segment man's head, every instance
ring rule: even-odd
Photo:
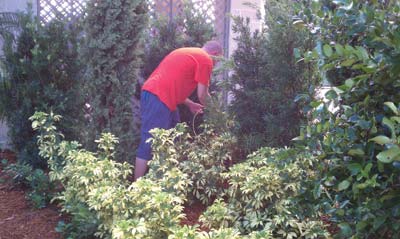
[[[221,56],[223,54],[223,50],[221,44],[219,42],[212,40],[207,42],[203,45],[202,49],[206,51],[209,55],[214,56]]]

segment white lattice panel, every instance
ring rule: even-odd
[[[39,14],[41,18],[42,22],[48,22],[55,18],[62,20],[68,20],[70,21],[74,19],[79,17],[82,13],[86,4],[86,0],[39,0]]]

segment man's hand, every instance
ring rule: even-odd
[[[193,114],[199,113],[203,113],[204,106],[198,103],[196,103],[188,99],[186,99],[184,103],[189,109]]]

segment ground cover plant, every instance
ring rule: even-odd
[[[117,139],[110,134],[104,134],[98,141],[98,152],[90,152],[82,148],[77,142],[63,141],[54,124],[60,120],[60,116],[38,112],[31,118],[33,127],[40,132],[38,140],[41,156],[48,159],[50,170],[50,177],[52,181],[61,183],[64,189],[54,200],[60,203],[63,211],[68,212],[72,217],[72,222],[64,227],[66,235],[75,238],[85,238],[93,234],[103,238],[185,238],[181,235],[191,236],[195,238],[263,238],[272,237],[292,238],[300,236],[307,238],[328,237],[322,222],[310,218],[317,218],[314,213],[305,214],[306,208],[299,209],[300,203],[294,199],[308,181],[298,182],[297,177],[312,178],[313,172],[311,168],[315,160],[309,155],[299,156],[298,151],[286,149],[278,150],[266,148],[249,157],[248,161],[229,168],[223,163],[229,160],[229,152],[220,151],[231,148],[234,143],[229,136],[208,130],[192,138],[183,124],[169,130],[153,129],[153,159],[149,165],[150,169],[148,174],[133,184],[126,179],[131,172],[131,165],[114,161],[114,150]],[[211,205],[201,218],[210,231],[200,231],[199,225],[189,226],[182,226],[180,222],[184,216],[183,211],[183,204],[191,199],[191,194]],[[198,146],[206,141],[209,146],[208,153]],[[229,182],[229,187],[220,187],[224,179]],[[271,190],[260,190],[265,187]]]

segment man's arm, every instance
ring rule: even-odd
[[[199,100],[201,104],[196,103],[191,100],[188,97],[184,102],[184,103],[189,109],[193,114],[199,113],[203,113],[204,106],[208,97],[210,97],[210,95],[208,91],[208,86],[207,86],[203,84],[199,83],[197,87],[197,95]]]
[[[200,102],[203,106],[205,105],[208,97],[210,97],[209,91],[208,90],[208,86],[204,85],[205,84],[198,83],[197,90],[197,95]]]

